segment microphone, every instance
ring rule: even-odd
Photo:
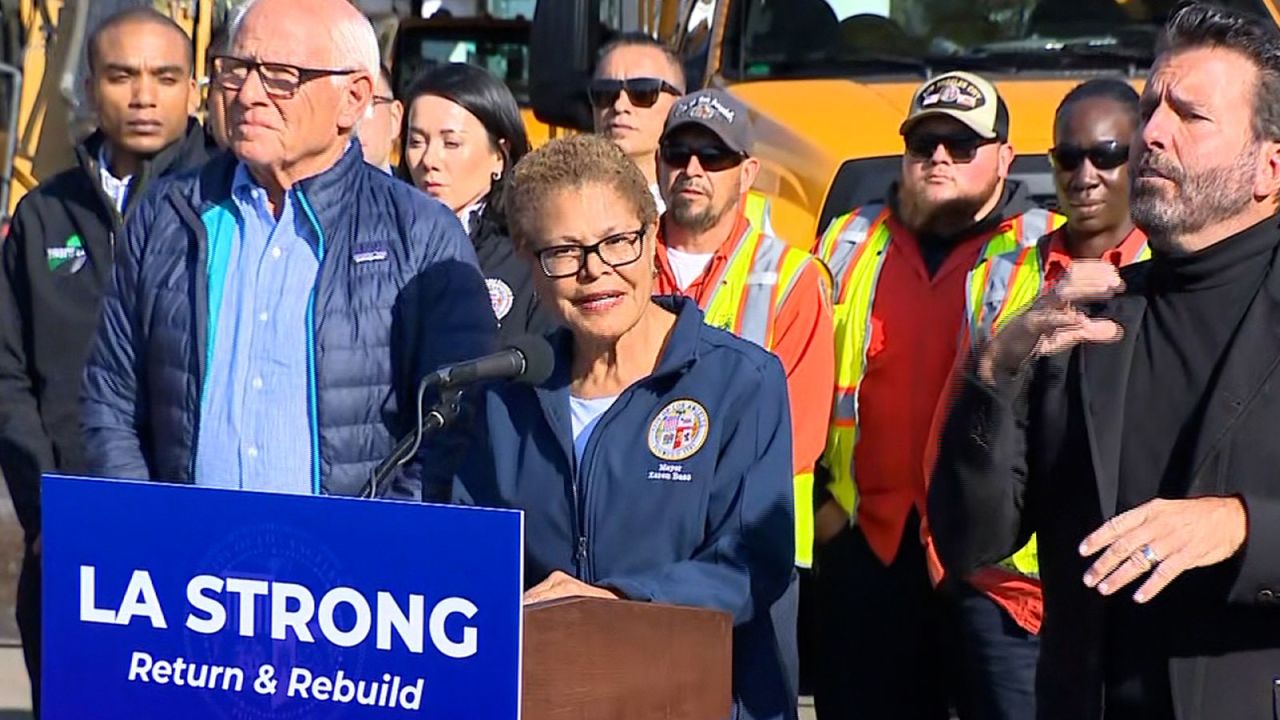
[[[528,335],[517,338],[507,349],[476,359],[446,366],[423,378],[422,382],[427,388],[436,387],[442,389],[482,382],[506,380],[532,384],[542,384],[550,375],[554,365],[553,353],[546,340],[539,336]]]
[[[464,386],[475,383],[505,380],[535,385],[545,382],[554,370],[554,354],[548,342],[540,336],[526,335],[518,338],[502,351],[473,360],[446,366],[424,377],[419,383],[416,395],[416,408],[417,418],[415,430],[401,439],[388,458],[376,467],[361,492],[360,497],[376,498],[379,487],[392,473],[416,454],[424,436],[447,426],[460,412],[460,397]],[[424,414],[423,398],[427,390],[434,387],[442,391],[442,400]]]

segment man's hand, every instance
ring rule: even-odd
[[[1150,576],[1134,595],[1135,602],[1146,603],[1186,570],[1214,565],[1234,556],[1244,543],[1247,533],[1247,515],[1242,501],[1236,497],[1204,497],[1178,500],[1155,499],[1114,517],[1085,539],[1078,550],[1085,558],[1107,548],[1084,576],[1084,584],[1110,596],[1150,570]]]
[[[850,517],[835,499],[829,499],[816,510],[814,521],[815,540],[818,545],[825,545],[841,533],[849,526]]]
[[[552,572],[547,579],[525,592],[523,599],[524,604],[530,604],[568,597],[593,597],[609,599],[619,599],[621,595],[611,590],[587,584],[559,570]]]
[[[42,533],[38,533],[32,545],[32,551],[35,556],[39,557],[42,553]]]
[[[1113,320],[1090,318],[1077,308],[1077,304],[1107,300],[1122,290],[1124,286],[1115,267],[1107,261],[1075,260],[1069,269],[1053,287],[1044,291],[1027,311],[1014,318],[987,343],[978,359],[978,374],[984,383],[994,386],[997,373],[1013,374],[1035,357],[1061,353],[1081,343],[1106,343],[1118,340],[1123,331]]]

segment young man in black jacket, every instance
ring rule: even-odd
[[[179,26],[151,9],[132,9],[106,19],[90,38],[86,92],[96,111],[99,129],[77,148],[78,165],[43,182],[19,202],[8,237],[0,247],[0,465],[25,533],[26,552],[20,578],[17,614],[38,713],[40,605],[40,473],[49,471],[84,472],[79,425],[80,381],[98,321],[101,295],[111,275],[114,246],[125,218],[157,178],[201,165],[205,161],[204,134],[190,114],[199,98],[194,84],[191,42]]]

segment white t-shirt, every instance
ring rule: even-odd
[[[677,284],[681,291],[685,289],[702,274],[713,257],[715,253],[690,253],[668,247],[667,254]]]
[[[654,183],[648,187],[657,205],[657,211],[659,215],[665,214],[666,206],[661,194],[658,184]]]
[[[571,426],[574,442],[576,460],[580,465],[587,444],[602,415],[617,401],[618,395],[604,397],[587,399],[570,396],[571,416]]]

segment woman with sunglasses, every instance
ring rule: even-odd
[[[797,680],[785,668],[795,667],[796,600],[791,582],[794,543],[790,437],[785,375],[777,358],[756,346],[705,324],[695,303],[680,297],[653,298],[657,212],[643,175],[618,147],[597,135],[556,139],[523,159],[515,168],[506,200],[513,236],[522,255],[532,264],[537,291],[564,326],[550,336],[556,360],[551,378],[539,387],[511,384],[490,388],[478,407],[480,433],[456,476],[455,497],[462,503],[524,510],[526,603],[577,595],[710,607],[733,615],[734,718],[783,718],[795,716]]]
[[[523,334],[544,332],[552,325],[548,315],[543,311],[533,290],[528,264],[516,256],[509,237],[502,199],[509,169],[529,151],[529,143],[516,101],[506,85],[481,68],[459,63],[433,68],[415,80],[405,98],[408,111],[404,121],[401,175],[411,178],[415,186],[448,206],[458,217],[472,239],[500,328],[498,340],[504,344]]]
[[[1118,267],[1150,258],[1145,234],[1135,227],[1130,217],[1128,164],[1130,141],[1139,125],[1139,95],[1128,83],[1115,78],[1098,78],[1078,85],[1064,97],[1055,115],[1054,132],[1055,145],[1050,154],[1060,211],[1067,217],[1067,222],[1045,240],[1048,264],[1045,270],[1047,282],[1055,281],[1073,258],[1107,259]]]
[[[983,342],[1034,299],[1044,285],[1056,283],[1076,259],[1104,260],[1118,267],[1151,259],[1146,235],[1132,223],[1130,212],[1129,145],[1139,125],[1139,95],[1127,82],[1112,78],[1096,78],[1076,86],[1063,98],[1055,114],[1054,131],[1055,146],[1049,151],[1060,212],[1066,216],[1066,223],[1037,241],[1035,252],[1020,252],[992,259],[980,305],[1001,310],[975,319],[973,338],[976,344]],[[982,274],[971,274],[971,283]]]

